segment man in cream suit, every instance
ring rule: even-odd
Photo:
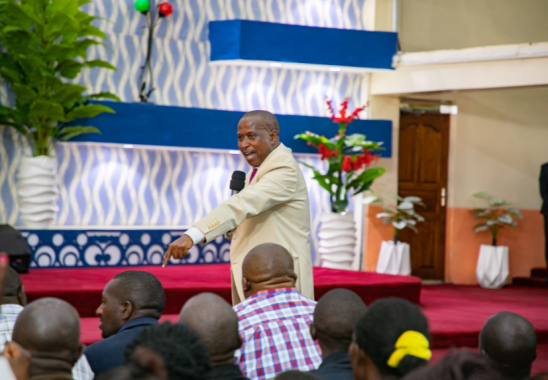
[[[232,277],[232,296],[234,305],[244,299],[242,283],[242,264],[245,257],[250,250],[263,243],[276,243],[286,248],[293,257],[297,279],[296,287],[305,296],[313,300],[313,283],[309,236],[310,228],[310,215],[307,189],[302,173],[289,148],[285,147],[279,140],[279,129],[276,117],[267,111],[252,111],[245,114],[238,124],[238,147],[252,168],[246,179],[246,187],[239,193],[232,196],[199,221],[180,238],[171,243],[164,257],[164,267],[171,257],[178,259],[186,256],[194,244],[200,243],[204,244],[228,232],[233,231],[230,254]]]

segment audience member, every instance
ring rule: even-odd
[[[318,377],[314,376],[311,372],[303,372],[296,370],[289,370],[284,372],[277,375],[274,379],[275,380],[318,380]]]
[[[21,279],[18,273],[12,268],[8,266],[4,282],[4,288],[0,302],[0,352],[4,350],[4,345],[11,340],[13,329],[18,316],[27,304],[27,299]],[[94,374],[84,355],[77,362],[72,370],[73,378],[77,380],[93,380]]]
[[[144,329],[152,325],[157,325],[165,304],[165,294],[162,285],[154,275],[143,271],[126,271],[115,276],[105,287],[102,296],[102,302],[96,312],[101,321],[100,327],[102,331],[103,340],[89,346],[85,354],[95,374],[98,375],[113,368],[120,366],[124,363],[124,350],[129,342]]]
[[[208,378],[212,380],[220,379],[229,380],[233,379],[235,380],[244,379],[240,367],[236,364],[235,351],[241,347],[242,341],[238,331],[238,317],[230,305],[222,298],[212,293],[203,293],[188,300],[182,309],[179,318],[179,322],[184,324],[196,331],[206,346],[213,366],[214,367]]]
[[[147,347],[139,346],[134,350],[129,362],[124,365],[108,371],[100,375],[96,380],[170,380],[162,358]]]
[[[312,373],[321,380],[353,380],[354,376],[348,352],[352,339],[353,329],[359,319],[366,311],[365,303],[352,291],[344,289],[334,289],[323,296],[316,305],[313,316],[313,322],[310,326],[310,333],[313,339],[319,343],[323,360],[318,369]]]
[[[322,361],[318,346],[310,337],[309,326],[312,322],[312,315],[316,303],[300,294],[295,288],[296,275],[294,269],[293,259],[287,250],[278,244],[266,243],[253,248],[245,258],[242,265],[243,274],[242,282],[245,300],[234,307],[239,319],[239,329],[244,341],[240,353],[239,361],[243,374],[250,379],[270,379],[283,370],[294,369],[305,371],[316,369]]]
[[[500,312],[490,317],[485,324],[480,332],[479,341],[480,351],[489,357],[501,375],[507,380],[522,380],[530,376],[532,364],[536,357],[537,338],[533,325],[525,318],[517,314],[509,312]]]
[[[211,366],[207,352],[207,348],[200,338],[198,334],[189,327],[182,324],[172,324],[169,322],[162,323],[164,324],[152,326],[140,332],[127,346],[125,352],[125,359],[127,364],[132,361],[137,349],[141,347],[147,348],[160,357],[163,361],[169,380],[202,380],[209,379],[209,374],[211,370]]]
[[[399,379],[411,371],[426,364],[431,357],[431,352],[429,348],[429,336],[427,319],[417,306],[405,300],[394,298],[387,298],[373,302],[365,313],[356,324],[353,343],[351,344],[349,352],[356,380],[370,380]]]
[[[486,357],[477,353],[473,353],[466,350],[455,351],[450,353],[433,366],[419,368],[403,378],[403,380],[502,380],[501,376],[494,368]]]
[[[71,305],[64,301],[53,298],[43,298],[31,303],[20,312],[14,327],[12,337],[13,341],[29,352],[31,356],[29,371],[29,379],[44,380],[73,379],[71,372],[74,365],[83,353],[84,346],[79,344],[80,334],[80,322],[78,313]]]
[[[548,380],[548,372],[542,372],[544,373],[539,373],[531,377],[530,380]]]
[[[1,359],[6,360],[10,368],[0,369],[0,378],[3,380],[29,380],[29,370],[31,358],[30,352],[23,348],[15,342],[11,341],[6,343],[3,351]],[[4,373],[11,368],[11,373]]]

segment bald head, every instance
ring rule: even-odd
[[[43,298],[29,304],[19,315],[15,324],[12,336],[13,341],[30,351],[32,356],[31,365],[31,374],[33,370],[33,360],[38,359],[42,360],[41,367],[44,367],[43,362],[49,360],[66,362],[66,370],[70,373],[71,368],[80,356],[83,349],[79,344],[80,334],[80,325],[78,312],[69,304],[62,300],[54,298]]]
[[[507,379],[518,379],[529,377],[532,363],[536,358],[536,347],[537,343],[536,334],[532,325],[528,320],[517,314],[509,312],[502,312],[496,314],[488,319],[481,331],[479,339],[480,350],[490,357]]]
[[[242,119],[247,118],[256,118],[260,120],[260,125],[269,131],[279,131],[279,125],[277,119],[274,114],[270,112],[262,110],[256,110],[245,113]]]
[[[366,310],[366,306],[360,297],[350,290],[344,289],[334,289],[323,296],[318,302],[315,308],[314,313],[313,323],[310,328],[313,339],[318,340],[322,349],[322,353],[327,352],[347,352],[351,342],[354,328],[357,322]]]
[[[243,278],[242,280],[244,293],[246,298],[262,290],[291,287],[295,287],[297,276],[294,271],[294,266],[293,259],[289,252],[283,246],[273,243],[264,243],[252,249],[245,258],[242,265]]]
[[[203,293],[189,299],[183,307],[179,316],[179,322],[184,324],[196,331],[205,344],[214,365],[218,363],[224,364],[223,362],[230,361],[234,362],[234,352],[241,346],[242,342],[238,330],[238,317],[230,305],[222,298],[212,293]]]

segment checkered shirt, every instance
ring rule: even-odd
[[[3,352],[5,344],[11,340],[13,329],[17,318],[19,314],[23,309],[22,305],[12,304],[7,304],[3,305],[0,305],[0,353]],[[72,373],[74,380],[93,380],[94,374],[84,354],[76,363],[73,368]]]
[[[316,303],[300,294],[295,288],[283,288],[262,291],[255,294],[234,307],[239,319],[239,331],[243,339],[242,348],[235,353],[244,376],[252,380],[273,378],[279,373],[289,369],[297,369],[303,371],[315,370],[322,362],[320,350],[316,343],[311,337],[309,331],[309,325],[313,319],[313,313]]]

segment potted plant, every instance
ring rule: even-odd
[[[35,157],[24,157],[21,161],[17,177],[18,181],[19,208],[23,222],[29,227],[48,227],[56,217],[57,183],[57,161],[53,154],[53,147],[57,141],[64,141],[83,133],[100,133],[96,128],[87,126],[75,126],[66,124],[76,119],[92,117],[104,112],[114,112],[111,108],[97,104],[89,104],[88,100],[98,98],[120,99],[110,93],[101,93],[84,96],[86,87],[70,82],[85,68],[99,67],[114,70],[113,65],[101,60],[87,60],[86,52],[90,46],[103,44],[97,39],[105,39],[106,35],[91,24],[95,18],[80,10],[80,6],[90,1],[42,0],[8,0],[0,2],[0,75],[8,84],[15,97],[14,103],[0,105],[0,125],[11,126],[31,141]]]
[[[322,215],[319,236],[320,240],[319,251],[322,266],[344,269],[351,269],[354,260],[356,240],[354,219],[352,213],[348,213],[349,194],[356,195],[368,190],[375,179],[385,172],[384,168],[372,165],[378,161],[378,152],[382,143],[367,141],[365,135],[361,134],[346,135],[347,126],[354,120],[358,118],[358,114],[365,109],[365,106],[357,108],[351,113],[348,112],[349,98],[345,98],[341,105],[339,116],[335,114],[331,101],[327,99],[327,105],[333,122],[338,125],[338,134],[331,138],[318,135],[309,131],[295,136],[318,149],[322,160],[327,161],[327,171],[323,173],[309,165],[301,163],[313,171],[313,178],[330,194],[331,213]]]
[[[381,218],[383,224],[391,224],[394,229],[394,237],[392,241],[382,241],[376,269],[377,273],[382,273],[398,275],[411,275],[410,252],[410,244],[399,241],[399,232],[405,228],[409,228],[417,234],[416,223],[425,221],[423,217],[416,213],[415,206],[417,205],[426,206],[419,197],[413,196],[401,197],[397,195],[391,195],[398,202],[397,206],[387,206],[380,197],[372,195],[364,199],[364,204],[370,204],[374,202],[381,202],[383,212],[376,214],[377,218]]]
[[[506,284],[509,274],[509,259],[507,246],[497,246],[497,239],[499,231],[506,226],[517,226],[515,218],[522,219],[523,217],[521,213],[518,209],[511,207],[510,203],[503,199],[496,198],[484,192],[480,192],[472,195],[475,197],[483,200],[487,202],[487,206],[470,210],[475,220],[480,220],[473,228],[475,232],[489,231],[491,235],[492,245],[481,245],[476,270],[477,279],[480,286],[487,288],[499,288]]]

